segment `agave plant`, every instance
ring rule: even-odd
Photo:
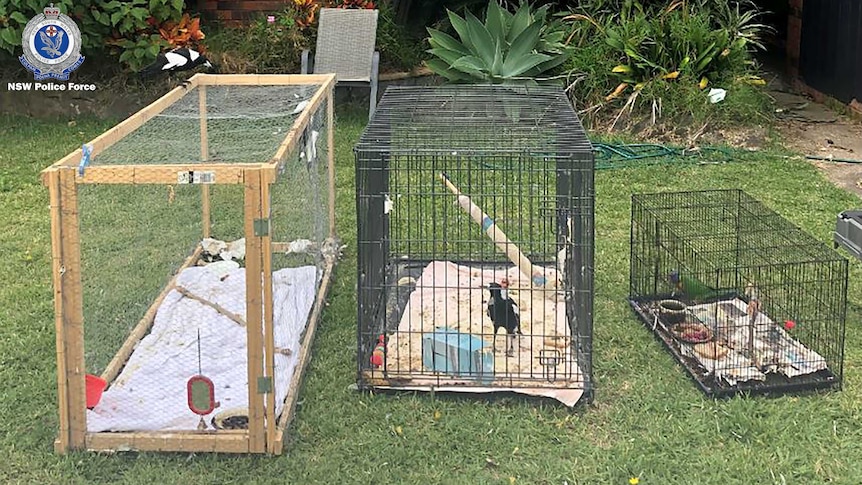
[[[515,13],[510,12],[491,0],[486,11],[484,23],[468,11],[464,18],[447,10],[449,19],[459,38],[455,38],[439,30],[428,28],[431,59],[425,62],[431,70],[452,82],[521,83],[535,82],[538,77],[563,63],[571,52],[565,42],[565,33],[558,21],[549,21],[547,5],[534,10],[528,3],[522,3]]]

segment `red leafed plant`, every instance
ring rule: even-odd
[[[338,2],[337,8],[348,9],[372,9],[376,8],[374,2],[370,0],[342,0]]]
[[[200,18],[192,18],[186,12],[178,22],[167,21],[159,28],[159,32],[162,38],[170,44],[172,48],[183,47],[201,47],[196,44],[205,37],[205,34],[200,30]]]
[[[304,29],[314,24],[316,20],[316,15],[319,5],[316,0],[294,0],[294,4],[293,9],[295,14],[294,19],[295,23],[300,29]]]

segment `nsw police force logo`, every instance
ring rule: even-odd
[[[80,55],[81,45],[81,35],[77,26],[71,18],[66,15],[60,13],[60,9],[51,5],[43,10],[43,14],[38,14],[30,20],[24,28],[22,38],[23,54],[19,59],[23,66],[34,73],[35,81],[51,78],[62,80],[68,80],[69,74],[80,66],[84,61],[84,57]]]

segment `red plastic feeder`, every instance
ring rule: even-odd
[[[107,385],[106,381],[100,377],[94,375],[86,374],[86,407],[90,409],[94,408],[99,402],[102,396],[102,394]]]

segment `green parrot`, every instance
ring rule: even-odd
[[[695,301],[704,300],[719,296],[721,292],[705,284],[693,277],[685,275],[681,275],[678,270],[672,270],[668,275],[668,280],[674,289],[672,296],[680,295],[685,297],[690,300]]]

